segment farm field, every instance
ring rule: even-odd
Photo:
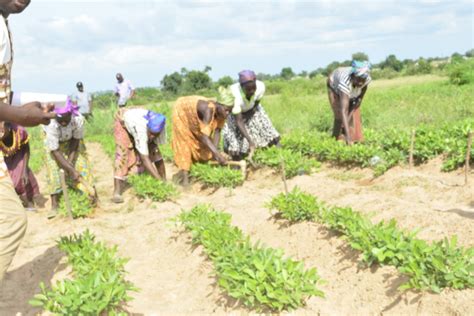
[[[192,245],[191,234],[170,220],[202,203],[232,215],[231,224],[250,237],[253,243],[260,241],[267,247],[282,249],[285,256],[303,262],[305,269],[317,268],[317,275],[324,281],[316,286],[326,297],[311,296],[304,305],[291,313],[299,315],[474,315],[474,289],[455,290],[447,288],[436,294],[428,291],[398,290],[408,279],[392,266],[375,265],[368,267],[362,266],[360,252],[352,249],[342,235],[320,223],[307,221],[293,224],[276,216],[266,207],[272,198],[285,190],[279,173],[267,167],[250,170],[247,180],[234,188],[214,188],[195,183],[189,191],[180,191],[171,201],[159,202],[137,197],[132,187],[125,194],[125,204],[117,205],[110,202],[113,184],[113,142],[110,130],[112,119],[109,110],[99,110],[88,131],[87,146],[94,169],[100,201],[99,207],[92,216],[71,221],[66,218],[46,219],[49,202],[45,202],[37,213],[28,213],[29,226],[24,240],[13,262],[0,293],[0,309],[6,315],[34,315],[42,311],[27,302],[40,292],[39,283],[44,282],[47,287],[71,275],[71,269],[65,262],[66,255],[57,248],[56,241],[60,237],[89,230],[100,241],[117,246],[118,256],[130,259],[125,265],[126,279],[140,290],[128,294],[133,298],[124,308],[126,313],[135,315],[220,314],[254,314],[255,310],[232,298],[218,286],[212,263],[202,245]],[[468,185],[464,185],[464,173],[461,167],[449,172],[442,172],[443,157],[437,156],[411,169],[404,163],[396,164],[376,178],[372,169],[356,166],[348,167],[327,162],[317,163],[309,174],[292,174],[287,183],[289,190],[298,187],[330,205],[345,206],[370,217],[372,222],[395,219],[399,228],[409,230],[419,229],[418,238],[431,242],[457,235],[458,245],[468,248],[473,246],[474,234],[474,172],[468,174]],[[421,122],[431,127],[445,123],[456,123],[474,117],[473,85],[449,86],[443,77],[430,76],[375,81],[369,90],[366,101],[363,105],[364,126],[374,130],[390,127],[407,134]],[[331,115],[324,88],[312,95],[294,88],[269,96],[265,108],[283,136],[296,132],[326,132],[331,123]],[[40,187],[46,183],[40,160],[33,163],[40,172]],[[169,114],[170,103],[148,105]],[[169,161],[166,166],[168,179],[177,171]],[[40,151],[40,143],[32,146]]]

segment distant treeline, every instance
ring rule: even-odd
[[[448,75],[452,84],[460,85],[474,82],[474,48],[463,54],[455,53],[448,57],[437,57],[399,60],[394,54],[387,56],[382,62],[372,65],[372,79],[391,79],[396,77],[426,74]],[[229,76],[225,76],[216,81],[212,80],[208,73],[213,69],[209,66],[205,66],[204,70],[189,70],[185,68],[164,76],[157,87],[138,88],[133,104],[139,105],[168,100],[172,100],[180,96],[196,94],[212,97],[216,95],[217,86],[227,86],[235,82],[235,79]],[[270,74],[258,73],[257,78],[266,82],[268,94],[280,93],[288,85],[287,81],[297,79],[306,79],[304,83],[299,81],[298,86],[303,86],[306,93],[315,93],[324,89],[324,78],[336,68],[350,65],[352,60],[369,60],[369,56],[362,52],[353,53],[351,60],[337,61],[332,62],[324,68],[319,68],[312,71],[302,71],[296,74],[291,67],[285,67],[277,74]],[[95,104],[103,107],[114,103],[115,98],[110,91],[95,93]]]

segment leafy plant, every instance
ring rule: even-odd
[[[309,221],[316,220],[318,211],[318,203],[315,197],[309,194],[303,192],[296,186],[292,191],[287,194],[281,193],[274,197],[271,202],[266,205],[269,209],[273,209],[278,210],[281,214],[283,218],[289,220],[290,222]]]
[[[402,285],[399,289],[408,289],[412,288],[432,291],[438,293],[444,288],[448,287],[456,289],[474,288],[474,247],[466,249],[457,246],[457,236],[430,244],[425,241],[416,238],[417,231],[409,232],[398,229],[395,220],[387,222],[382,221],[373,225],[369,218],[346,207],[330,207],[315,198],[311,199],[310,195],[295,189],[290,194],[276,196],[268,206],[270,208],[275,208],[281,212],[283,216],[291,221],[302,220],[307,217],[318,221],[343,234],[353,248],[362,252],[363,260],[368,266],[377,263],[395,266],[401,272],[409,277],[408,282]]]
[[[244,179],[240,170],[230,168],[229,166],[220,166],[198,163],[192,166],[190,174],[194,178],[201,182],[210,187],[226,187],[233,188],[243,183]]]
[[[132,299],[127,292],[138,290],[130,282],[125,280],[125,273],[124,266],[128,260],[116,257],[117,247],[108,248],[102,243],[95,242],[95,236],[87,230],[82,234],[63,237],[58,241],[58,247],[68,255],[68,263],[72,265],[74,278],[59,281],[50,289],[46,289],[44,283],[40,283],[41,293],[35,295],[29,303],[33,306],[41,307],[45,310],[59,315],[101,315],[105,313],[109,315],[127,315],[123,311],[123,305]]]
[[[175,199],[179,194],[176,188],[173,184],[156,179],[150,175],[146,174],[140,175],[133,175],[128,178],[128,181],[132,186],[137,196],[141,198],[150,198],[154,201],[159,201],[161,202]]]
[[[89,199],[88,195],[78,190],[73,189],[69,189],[68,192],[69,199],[71,206],[71,211],[73,218],[85,217],[93,212],[93,206],[90,199]],[[67,216],[69,215],[67,210],[65,201],[63,195],[60,196],[58,212],[62,215]]]
[[[323,292],[315,288],[320,280],[314,268],[305,271],[302,262],[298,262],[291,259],[284,259],[282,251],[262,246],[258,243],[254,245],[251,244],[249,237],[244,236],[241,230],[230,225],[231,215],[217,211],[206,205],[197,205],[189,211],[183,212],[175,219],[192,233],[192,242],[203,246],[209,258],[213,261],[215,272],[218,278],[218,283],[230,296],[259,311],[265,308],[275,311],[279,311],[296,308],[303,305],[306,299],[311,296],[324,296]]]
[[[276,147],[271,147],[265,149],[257,150],[254,157],[255,162],[269,167],[274,169],[281,170],[283,161],[285,168],[285,175],[288,179],[297,175],[310,174],[312,169],[320,167],[320,162],[310,159],[309,159],[299,152]]]

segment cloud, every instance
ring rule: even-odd
[[[76,2],[35,0],[23,14],[11,17],[16,60],[14,68],[15,84],[29,89],[54,87],[63,90],[69,89],[69,80],[75,83],[77,76],[87,77],[98,90],[110,87],[110,82],[101,82],[106,78],[113,78],[114,73],[119,70],[137,76],[135,83],[145,85],[156,84],[165,73],[185,67],[201,69],[206,64],[213,66],[213,76],[236,73],[235,68],[250,64],[257,68],[261,65],[275,74],[281,65],[297,65],[308,69],[320,67],[335,59],[348,59],[353,51],[364,51],[377,61],[392,53],[396,54],[436,56],[447,49],[441,42],[449,40],[454,46],[451,51],[464,51],[472,47],[472,4],[468,1],[376,1],[368,0],[355,2],[320,0],[311,2],[307,1],[188,1],[86,1]],[[419,47],[410,43],[419,41],[425,44]]]

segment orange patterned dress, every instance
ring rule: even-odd
[[[175,163],[180,170],[189,171],[193,162],[200,161],[209,161],[212,157],[212,152],[199,139],[200,136],[205,135],[212,137],[216,129],[222,129],[225,123],[225,119],[215,119],[216,104],[207,98],[199,96],[190,96],[178,98],[174,107],[172,117],[172,147]],[[212,118],[210,122],[206,124],[200,120],[198,116],[197,105],[200,100],[208,101],[212,114]]]

